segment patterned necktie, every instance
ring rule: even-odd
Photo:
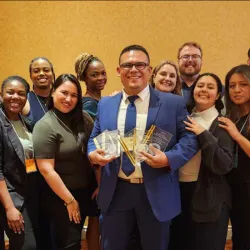
[[[127,108],[126,118],[125,121],[125,125],[124,134],[128,133],[130,131],[135,128],[136,128],[136,107],[134,103],[137,98],[139,98],[137,95],[135,96],[129,96],[128,99],[130,102]],[[125,174],[127,176],[131,175],[135,170],[135,167],[133,166],[126,153],[123,153],[122,164],[122,170]]]

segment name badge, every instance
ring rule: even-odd
[[[29,173],[36,172],[37,170],[36,166],[35,161],[34,159],[26,159],[25,162],[26,168],[26,172]]]

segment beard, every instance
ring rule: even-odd
[[[194,68],[194,70],[192,71],[188,71],[184,69],[184,70],[180,68],[179,67],[180,75],[182,75],[187,77],[191,77],[196,75],[200,73],[201,68]]]
[[[190,72],[181,72],[180,70],[180,75],[188,77],[191,77],[196,75],[199,74],[200,70],[196,70],[198,71]]]

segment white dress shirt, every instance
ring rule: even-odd
[[[134,105],[135,103],[136,109],[136,131],[138,135],[141,135],[145,133],[146,126],[149,106],[150,96],[149,86],[145,88],[138,94],[139,98],[135,100]],[[130,102],[127,98],[129,95],[126,94],[123,89],[121,104],[120,102],[120,104],[118,116],[118,120],[117,122],[119,131],[121,136],[124,136],[125,123],[127,108]],[[135,165],[135,170],[130,176],[126,176],[122,170],[121,166],[119,171],[118,176],[125,179],[138,178],[143,178],[143,176],[140,163],[139,163]],[[122,154],[123,152],[121,148],[121,150],[121,162],[122,160]]]

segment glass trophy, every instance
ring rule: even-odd
[[[123,152],[126,153],[132,164],[135,166],[136,162],[135,159],[135,155],[136,137],[136,129],[134,129],[130,131],[127,133],[123,135],[125,136],[120,136],[118,140],[119,140],[121,147]]]
[[[103,157],[108,158],[113,156],[117,157],[120,155],[119,152],[119,146],[120,146],[118,142],[118,130],[116,130],[110,131],[106,130],[104,131],[96,137],[93,140],[97,149],[103,149],[105,152],[105,156]]]
[[[142,154],[140,153],[141,151],[146,152],[152,155],[154,155],[154,153],[151,149],[150,146],[151,146],[163,152],[167,149],[166,148],[172,137],[172,134],[164,130],[159,128],[154,125],[152,125],[149,130],[145,131],[143,139],[141,142],[136,145],[136,159],[141,162],[144,161],[144,158]]]

